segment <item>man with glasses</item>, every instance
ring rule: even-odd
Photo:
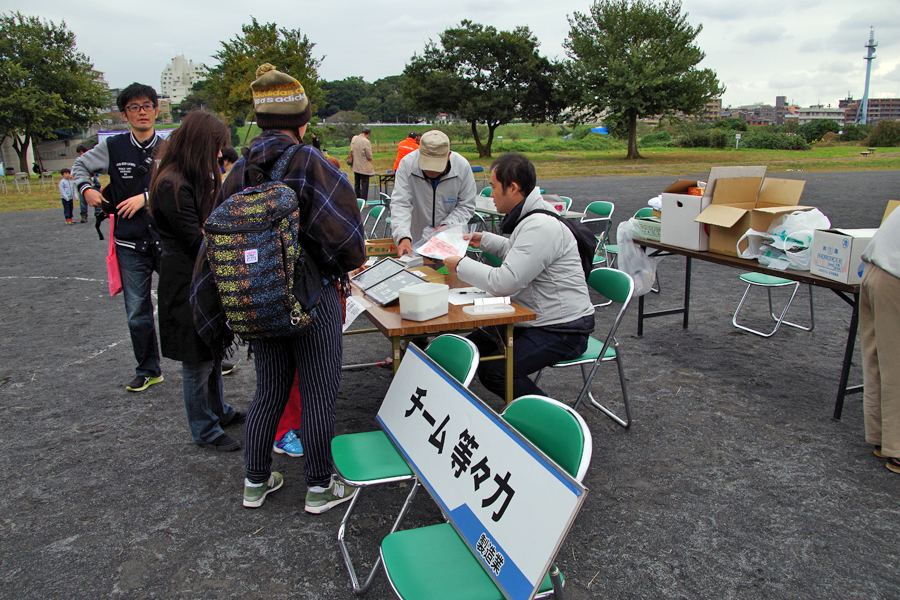
[[[157,92],[150,86],[134,83],[122,90],[117,99],[117,105],[132,131],[103,139],[93,148],[76,159],[72,170],[76,186],[89,205],[103,208],[114,221],[115,250],[120,272],[130,335],[137,364],[134,378],[126,386],[126,391],[139,392],[163,380],[160,368],[160,357],[151,298],[152,274],[159,271],[159,244],[153,219],[146,209],[153,158],[162,140],[155,132],[154,125],[158,112]],[[110,184],[103,194],[92,187],[91,180],[95,173],[107,173],[110,177]]]

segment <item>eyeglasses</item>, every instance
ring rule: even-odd
[[[141,105],[137,104],[133,104],[126,106],[126,111],[132,113],[138,113],[142,109],[148,113],[152,111],[156,108],[156,105],[151,103],[145,103]]]

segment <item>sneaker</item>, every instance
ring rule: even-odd
[[[875,446],[873,447],[873,451],[875,456],[883,459],[888,457],[882,453],[881,450],[881,446],[879,445],[880,446]]]
[[[891,471],[895,473],[900,473],[900,459],[893,457],[887,457],[886,467]],[[307,504],[308,502],[309,495],[307,495]]]
[[[66,222],[67,225],[71,225],[74,224],[73,220],[71,219],[67,219]]]
[[[357,488],[347,486],[341,482],[333,479],[330,487],[321,492],[316,492],[311,489],[307,492],[305,503],[305,511],[314,514],[320,514],[341,503],[351,500],[357,492]]]
[[[223,362],[221,365],[221,369],[222,375],[227,375],[233,373],[236,368],[236,364],[228,363]]]
[[[258,487],[244,486],[243,507],[256,508],[262,505],[267,494],[281,488],[283,484],[283,476],[277,472],[272,472],[268,481],[263,485]]]
[[[273,451],[280,454],[285,454],[291,457],[299,457],[303,456],[303,449],[299,439],[293,430],[289,430],[282,438],[273,444]]]
[[[200,447],[222,452],[227,452],[236,450],[241,447],[241,442],[224,433],[211,442],[198,444]]]
[[[82,224],[87,222],[87,217],[84,215],[82,215],[80,219],[80,223],[82,223]]]
[[[126,385],[126,390],[130,392],[140,392],[155,384],[160,383],[164,381],[164,378],[162,375],[155,377],[136,376],[130,383]]]
[[[247,411],[240,411],[236,410],[234,416],[228,422],[223,424],[223,426],[229,426],[246,422],[247,415]]]

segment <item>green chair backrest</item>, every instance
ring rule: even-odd
[[[491,186],[487,186],[481,190],[480,195],[480,196],[485,197],[489,197],[491,196],[492,188]]]
[[[501,266],[502,260],[496,256],[487,252],[482,251],[482,257],[489,263],[496,267]]]
[[[562,404],[540,396],[522,396],[510,404],[502,414],[502,418],[574,478],[580,480],[586,471],[592,449],[587,427],[582,425],[577,414]]]
[[[451,334],[445,334],[434,339],[428,346],[425,353],[459,382],[466,387],[470,384],[477,367],[479,356],[473,343],[459,336]]]
[[[614,203],[603,201],[596,201],[589,204],[585,210],[585,218],[606,218],[612,215],[614,208]]]
[[[615,302],[621,303],[625,303],[630,299],[634,286],[632,278],[627,274],[616,269],[606,268],[598,268],[591,272],[588,279],[588,285],[593,289],[607,298]]]
[[[560,196],[561,200],[563,200],[564,204],[564,210],[568,211],[571,208],[572,200],[570,197]]]
[[[370,209],[369,216],[377,219],[385,209],[385,205],[375,205]]]
[[[358,198],[358,204],[361,212],[365,204],[365,200],[360,198]]]
[[[649,207],[645,207],[640,209],[635,213],[634,218],[647,218],[653,216],[653,208]]]

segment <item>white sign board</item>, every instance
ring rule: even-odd
[[[516,433],[491,409],[439,368],[415,346],[410,345],[377,416],[378,421],[400,450],[423,484],[449,517],[459,534],[482,560],[482,564],[508,598],[526,600],[533,597],[566,535],[585,497],[586,489]]]

